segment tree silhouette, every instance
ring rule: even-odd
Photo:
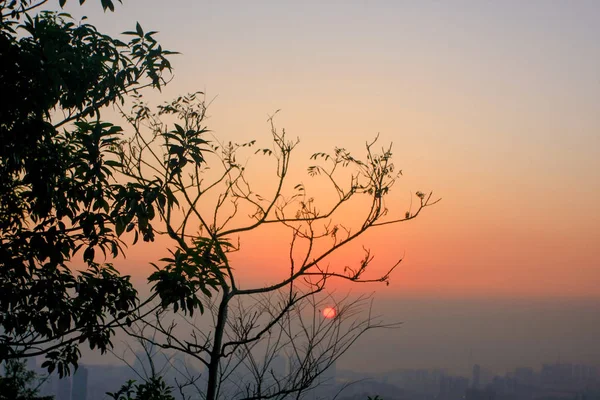
[[[416,218],[423,209],[434,204],[431,194],[416,193],[418,207],[399,217],[390,217],[384,200],[401,173],[393,165],[391,146],[376,149],[377,139],[366,144],[362,159],[339,147],[331,153],[315,153],[307,174],[326,183],[335,198],[312,197],[303,182],[290,182],[291,157],[299,141],[292,140],[269,119],[271,142],[261,149],[254,139],[244,143],[222,143],[205,127],[206,107],[201,93],[188,94],[152,110],[141,98],[142,89],[161,89],[170,79],[169,51],[162,49],[151,32],[144,31],[140,25],[123,34],[130,38],[127,43],[103,34],[85,21],[74,21],[69,15],[40,10],[47,1],[0,1],[0,92],[6,101],[0,108],[0,357],[0,362],[40,355],[47,357],[42,366],[63,376],[77,366],[82,342],[104,353],[111,348],[114,332],[120,328],[139,339],[194,358],[206,367],[207,380],[198,393],[211,400],[222,396],[225,384],[243,369],[253,377],[252,381],[239,381],[233,397],[252,399],[300,396],[368,329],[386,326],[369,312],[369,299],[329,298],[338,311],[334,319],[318,318],[328,281],[339,278],[353,282],[386,282],[400,260],[377,277],[365,275],[374,258],[368,247],[354,266],[333,266],[331,258],[371,229]],[[288,233],[290,240],[286,277],[263,286],[245,287],[239,283],[235,253],[241,249],[243,236],[271,227]],[[148,277],[153,293],[142,302],[127,276],[122,276],[107,260],[123,253],[122,243],[132,235],[131,242],[154,240],[157,235],[170,239],[170,255],[155,263],[156,271]],[[274,170],[261,172],[261,180],[273,183],[271,192],[259,194],[244,161],[252,155],[270,160]],[[124,113],[131,133],[126,140],[120,127],[101,119],[107,106],[123,107],[127,100],[134,103],[131,113]],[[127,384],[116,398],[170,393],[160,379],[139,385]],[[284,375],[275,374],[269,365],[283,352],[293,365]],[[342,209],[350,209],[361,221],[351,224],[342,220]],[[114,11],[113,0],[100,0],[104,10]],[[74,272],[74,261],[82,256],[84,269]],[[211,320],[209,328],[196,324],[193,318]],[[178,324],[188,324],[188,333],[179,331]],[[357,311],[368,310],[361,318]]]
[[[62,377],[79,358],[79,344],[84,343],[103,352],[110,348],[113,332],[139,305],[137,293],[126,276],[121,276],[110,264],[99,262],[98,252],[115,257],[123,251],[116,231],[125,224],[128,230],[139,231],[145,240],[154,240],[145,188],[124,186],[114,180],[115,161],[111,149],[122,132],[121,128],[100,119],[103,108],[124,101],[130,94],[146,88],[160,89],[166,82],[171,67],[167,57],[171,52],[162,49],[154,38],[155,32],[144,32],[138,23],[134,31],[124,33],[132,39],[126,43],[101,33],[92,25],[74,20],[67,14],[44,11],[40,8],[46,1],[0,1],[0,92],[3,100],[0,109],[0,263],[0,361],[44,354],[48,358],[43,365],[51,372],[56,368]],[[81,251],[85,267],[78,275],[73,270],[73,259]],[[114,10],[112,0],[100,0],[104,9]]]
[[[436,203],[431,194],[415,193],[419,206],[400,217],[390,217],[384,200],[401,173],[393,165],[391,146],[375,151],[377,140],[366,143],[364,160],[341,148],[336,148],[333,153],[314,153],[308,174],[329,184],[336,197],[322,211],[303,183],[289,182],[290,160],[299,140],[290,140],[284,130],[279,131],[270,117],[271,146],[259,148],[255,140],[242,143],[222,143],[205,127],[206,106],[200,92],[163,104],[154,112],[140,97],[130,113],[124,113],[134,132],[134,137],[118,146],[123,175],[133,184],[151,186],[158,193],[166,193],[166,199],[158,203],[157,212],[162,225],[155,231],[171,240],[170,256],[161,259],[149,280],[159,294],[161,306],[153,315],[141,318],[134,328],[124,328],[135,338],[193,358],[205,366],[207,377],[204,388],[199,388],[200,395],[210,400],[221,397],[252,399],[282,398],[289,395],[299,396],[314,385],[318,378],[365,331],[386,325],[369,314],[357,319],[357,312],[365,303],[361,301],[338,301],[338,316],[330,319],[316,318],[324,306],[320,297],[330,279],[342,279],[357,283],[385,282],[401,260],[390,266],[384,274],[373,277],[364,276],[374,258],[367,247],[356,265],[339,268],[329,265],[332,256],[370,230],[385,225],[396,224],[416,218],[423,209]],[[237,276],[244,262],[233,255],[241,250],[244,236],[268,227],[278,227],[290,234],[289,259],[286,264],[287,276],[271,284],[247,288],[240,285]],[[273,172],[260,171],[262,181],[272,179],[272,191],[268,196],[254,191],[245,159],[251,155],[272,159]],[[268,365],[279,353],[286,353],[295,365],[283,376],[275,376]],[[351,225],[341,221],[341,208],[350,208],[361,220]],[[241,368],[253,376],[252,383],[245,383],[234,373]],[[237,391],[224,393],[224,386],[228,380],[237,382]],[[257,361],[259,347],[263,361]],[[167,120],[175,122],[170,129]]]
[[[43,381],[36,373],[27,369],[25,361],[21,360],[11,359],[4,363],[4,375],[0,377],[0,400],[52,400],[53,396],[39,396],[38,394],[40,385]]]

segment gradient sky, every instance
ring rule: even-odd
[[[138,20],[146,30],[158,30],[163,47],[183,53],[173,59],[176,78],[161,94],[148,97],[155,102],[200,89],[212,100],[210,126],[222,140],[269,139],[268,115],[281,108],[276,124],[302,140],[297,157],[299,175],[306,165],[302,158],[316,151],[328,151],[338,144],[359,153],[365,141],[379,133],[383,143],[393,142],[396,163],[404,172],[388,203],[396,215],[403,215],[410,192],[432,190],[444,200],[413,222],[373,232],[362,242],[372,247],[382,267],[404,253],[406,259],[388,287],[377,288],[388,297],[402,294],[450,297],[600,297],[600,52],[600,3],[595,1],[559,2],[540,1],[466,2],[336,1],[250,2],[127,0],[114,13],[102,14],[96,1],[79,8],[74,0],[67,10],[78,16],[86,14],[99,29],[115,34],[132,28]],[[247,260],[247,272],[254,277],[269,274],[274,265],[260,253],[274,243],[255,240],[250,247],[258,249]],[[151,260],[157,246],[133,248],[125,267]]]

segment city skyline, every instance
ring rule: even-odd
[[[538,366],[523,365],[507,371],[492,371],[484,365],[473,364],[471,374],[454,372],[438,368],[402,368],[370,374],[348,370],[339,370],[333,366],[323,376],[327,383],[321,382],[311,391],[306,394],[310,397],[319,398],[330,395],[350,396],[354,393],[366,390],[365,394],[380,390],[388,399],[425,400],[453,400],[465,396],[469,399],[483,399],[528,400],[545,396],[553,398],[571,398],[586,393],[597,393],[600,389],[600,365],[588,365],[555,361],[544,363]],[[104,393],[97,390],[115,391],[125,377],[135,378],[144,369],[121,365],[112,367],[85,364],[80,367],[73,377],[59,380],[55,377],[47,381],[42,388],[44,395],[57,395],[57,400],[98,400],[106,398]],[[171,367],[161,368],[161,375],[173,385],[183,364],[176,367],[176,363]],[[242,383],[246,377],[240,374],[235,380]],[[284,357],[281,362],[276,364],[286,369]],[[139,361],[145,355],[141,354],[135,357]],[[161,357],[160,353],[155,353],[155,357]],[[185,361],[179,359],[179,364]]]

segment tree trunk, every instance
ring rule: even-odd
[[[208,369],[208,383],[206,400],[216,400],[219,375],[219,367],[221,355],[221,350],[224,331],[227,317],[228,303],[230,299],[229,287],[223,286],[223,296],[219,308],[217,322],[215,329],[215,335],[212,349],[210,353],[210,359]]]

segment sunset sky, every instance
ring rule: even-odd
[[[99,29],[114,34],[131,29],[138,20],[144,29],[161,31],[157,37],[165,48],[183,53],[173,58],[175,80],[160,94],[148,94],[148,100],[157,103],[187,92],[204,91],[212,102],[208,125],[222,141],[269,140],[268,115],[281,108],[275,123],[301,142],[294,160],[294,177],[309,182],[305,170],[309,154],[342,146],[359,154],[364,144],[379,132],[381,143],[394,143],[394,160],[404,175],[394,188],[387,205],[395,216],[405,214],[410,192],[431,191],[444,199],[412,222],[371,232],[361,243],[371,247],[381,270],[403,253],[406,259],[392,277],[391,286],[369,287],[388,297],[404,294],[444,297],[600,297],[600,45],[600,3],[595,1],[559,2],[536,1],[470,2],[331,1],[247,2],[128,0],[113,13],[103,14],[95,1],[80,8],[75,0],[66,9],[75,16],[87,15]],[[275,237],[265,240],[250,239],[251,253],[236,266],[256,280],[269,276],[278,264],[269,258],[273,246],[286,244],[285,239]],[[133,249],[128,259],[118,263],[139,277],[160,250],[156,245]],[[258,157],[250,163],[260,171],[263,161]]]

